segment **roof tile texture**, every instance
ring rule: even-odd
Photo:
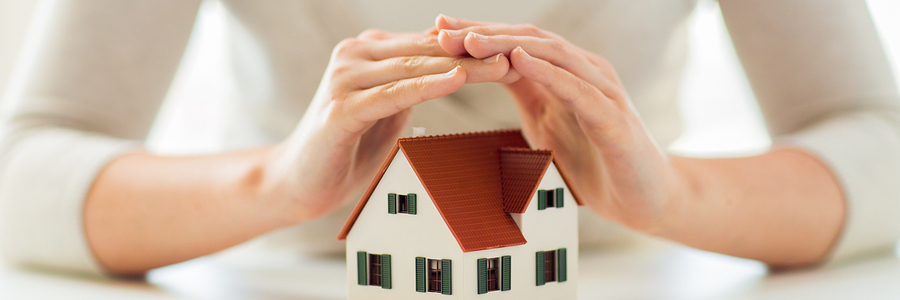
[[[506,147],[528,148],[527,143],[518,131],[495,131],[460,135],[451,135],[400,139],[398,143],[453,234],[465,252],[525,244],[526,240],[513,220],[503,209],[500,174],[500,149]]]
[[[539,183],[552,160],[552,155],[550,151],[546,150],[535,150],[519,148],[502,148],[500,151],[500,172],[503,206],[505,212],[514,213],[524,213]]]

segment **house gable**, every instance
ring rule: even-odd
[[[463,288],[458,284],[465,281],[461,271],[463,254],[451,232],[406,159],[402,151],[397,151],[383,175],[380,183],[373,190],[359,214],[356,225],[347,235],[346,252],[348,279],[353,279],[349,282],[348,293],[349,299],[398,299],[397,293],[413,293],[416,289],[416,257],[421,257],[451,261],[456,270],[451,281],[455,283],[452,294],[460,294]],[[390,288],[370,284],[360,284],[359,276],[371,280],[371,255],[382,256],[389,256],[390,279],[392,283]],[[416,214],[396,212],[390,214],[388,196],[391,192],[397,195],[415,193],[417,197]],[[364,258],[359,258],[361,252]]]
[[[551,151],[528,149],[528,145],[518,130],[507,130],[462,134],[407,138],[399,139],[337,238],[345,239],[397,153],[402,152],[462,250],[467,252],[525,244],[526,240],[517,224],[508,212],[521,212],[529,205],[540,181],[553,160]],[[581,203],[574,196],[575,203]]]

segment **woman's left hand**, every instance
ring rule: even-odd
[[[436,22],[439,42],[443,49],[453,55],[470,55],[476,58],[485,58],[502,52],[511,60],[510,72],[501,79],[517,103],[525,136],[533,147],[553,150],[561,169],[566,172],[573,190],[596,213],[631,227],[650,233],[661,227],[663,212],[674,197],[681,197],[687,185],[669,158],[652,139],[634,108],[612,65],[602,57],[574,45],[557,35],[528,24],[520,25],[476,22],[439,15]]]

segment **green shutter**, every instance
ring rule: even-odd
[[[416,257],[415,265],[416,271],[415,270],[416,278],[416,292],[426,292],[426,258],[422,257]]]
[[[407,204],[408,214],[412,215],[416,215],[416,194],[411,192],[408,196]]]
[[[544,190],[538,190],[538,208],[539,210],[543,210],[546,209],[546,195]]]
[[[388,196],[388,213],[391,214],[395,214],[397,213],[396,202],[397,195],[394,193],[389,193]]]
[[[357,251],[358,271],[358,285],[367,285],[367,253],[364,251]]]
[[[483,294],[487,293],[487,259],[482,258],[477,260],[477,294]]]
[[[451,281],[452,279],[451,260],[447,259],[441,259],[442,285],[442,294],[447,295],[452,295],[452,285]]]
[[[556,191],[556,207],[560,208],[564,207],[564,189],[562,188],[557,188]]]
[[[563,282],[567,280],[567,273],[566,252],[566,248],[561,248],[557,250],[558,270],[558,275],[557,273],[558,282]]]
[[[544,253],[543,251],[539,251],[537,252],[536,253],[536,286],[540,286],[545,284],[545,274],[544,267],[545,269],[544,260]]]
[[[507,291],[511,290],[511,256],[502,256],[501,261],[501,291]]]
[[[391,255],[387,254],[381,254],[381,264],[382,274],[381,278],[382,282],[382,288],[387,289],[392,289],[391,274]]]

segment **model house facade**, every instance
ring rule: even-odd
[[[518,131],[496,131],[468,134],[407,138],[399,139],[338,237],[347,240],[349,299],[575,299],[578,272],[577,199],[570,191],[562,174],[557,168],[550,151],[530,149]]]

